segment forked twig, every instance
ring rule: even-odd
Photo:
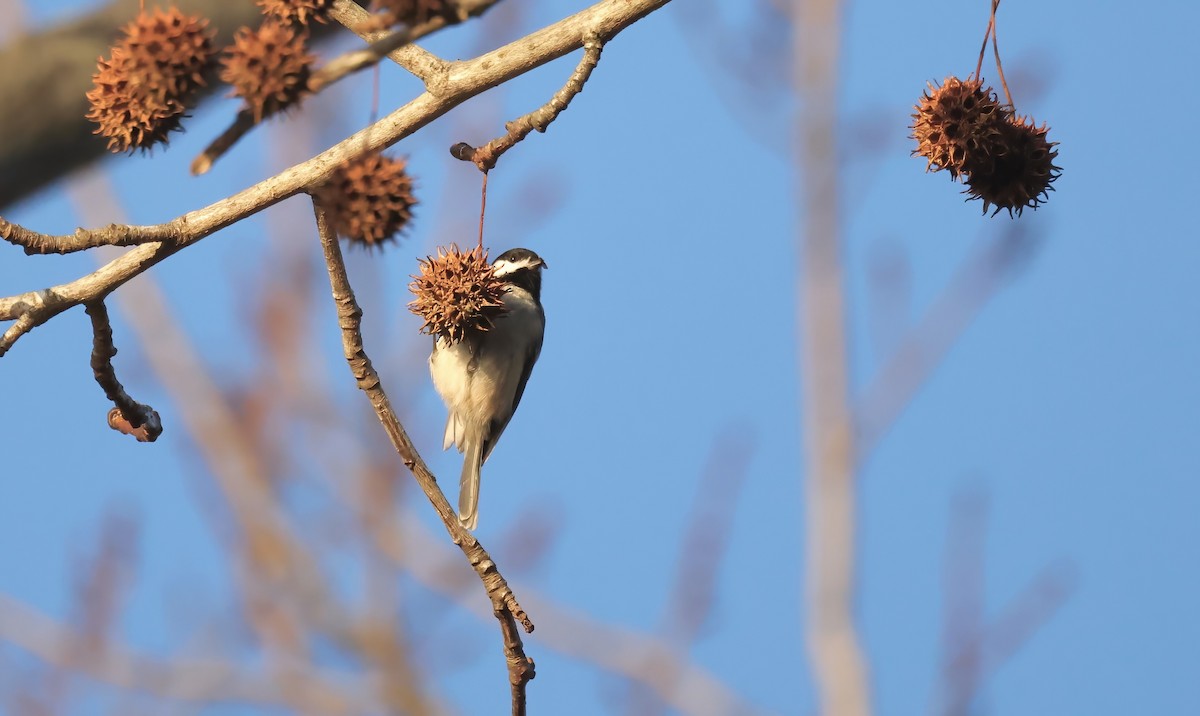
[[[516,716],[525,715],[526,685],[535,675],[533,660],[525,655],[517,623],[521,623],[527,633],[535,628],[490,556],[474,536],[461,525],[455,512],[438,485],[435,477],[420,456],[394,411],[363,345],[361,330],[362,311],[354,296],[336,234],[319,202],[314,199],[314,213],[329,275],[345,356],[359,388],[365,392],[393,445],[440,517],[455,544],[460,548],[483,583],[496,617],[500,622],[512,696],[512,713]]]
[[[451,148],[451,154],[461,160],[473,162],[483,173],[490,171],[502,155],[534,131],[545,132],[549,125],[567,108],[574,97],[581,93],[592,72],[600,60],[604,43],[596,32],[589,32],[583,39],[584,55],[566,83],[547,103],[538,109],[506,124],[506,134],[496,138],[479,148],[473,148],[462,142]]]

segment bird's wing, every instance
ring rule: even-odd
[[[540,354],[542,343],[542,337],[539,333],[536,341],[531,342],[526,354],[522,370],[514,394],[511,408],[502,418],[491,421],[483,446],[483,462],[487,460],[496,443],[514,414],[520,402],[534,366]]]

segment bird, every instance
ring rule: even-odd
[[[448,410],[442,450],[454,446],[465,455],[460,480],[458,512],[460,523],[469,530],[477,529],[481,465],[487,460],[518,406],[542,347],[545,327],[545,313],[541,302],[542,270],[549,267],[542,258],[528,248],[513,248],[499,255],[492,264],[493,273],[504,283],[503,303],[506,310],[489,330],[469,334],[462,340],[453,343],[444,336],[436,336],[429,360],[432,381]]]

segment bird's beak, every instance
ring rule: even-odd
[[[546,263],[544,259],[539,259],[539,263],[540,267],[544,269],[548,269],[549,268],[547,263]]]

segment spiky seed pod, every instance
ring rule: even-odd
[[[302,31],[273,19],[268,19],[256,29],[242,28],[235,34],[233,43],[226,51],[222,59],[221,79],[234,87],[232,95],[242,97],[257,122],[297,103],[309,91],[308,82],[315,57],[306,51],[306,34]]]
[[[180,119],[184,111],[183,105],[171,98],[164,99],[144,90],[144,86],[137,78],[140,69],[123,46],[115,46],[109,59],[100,59],[98,72],[93,76],[93,87],[86,95],[90,105],[87,118],[98,125],[94,132],[106,138],[108,151],[118,153],[140,149],[147,150],[159,142],[166,142],[169,132],[180,129]]]
[[[994,205],[993,216],[1003,210],[1020,215],[1025,208],[1036,208],[1053,189],[1051,185],[1061,173],[1061,169],[1053,163],[1057,156],[1056,143],[1047,141],[1048,127],[1044,124],[1039,128],[1031,117],[1010,117],[1003,124],[998,139],[989,146],[988,161],[971,168],[967,181],[968,200],[982,199],[984,214]]]
[[[214,60],[213,38],[215,34],[203,17],[186,15],[175,8],[143,12],[124,28],[123,36],[113,48],[111,57],[99,59],[97,72],[93,77],[93,88],[86,93],[90,106],[87,117],[99,125],[95,133],[107,137],[109,151],[118,152],[147,149],[157,142],[165,142],[169,132],[179,128],[181,118],[193,100],[197,90],[205,84],[204,75]]]
[[[188,99],[199,88],[205,85],[204,74],[213,64],[215,57],[213,42],[216,32],[209,27],[208,20],[202,17],[185,15],[177,7],[164,10],[158,7],[152,12],[143,12],[125,28],[126,37],[123,43],[138,62],[147,69],[143,80],[150,84],[152,90],[164,96],[173,96]]]
[[[323,23],[328,22],[328,15],[333,5],[333,0],[257,0],[257,4],[262,8],[264,13],[277,18],[284,22],[306,25],[313,20]]]
[[[991,88],[984,89],[980,79],[961,80],[954,76],[950,76],[939,86],[930,85],[913,113],[912,137],[919,144],[913,154],[927,158],[927,171],[948,170],[952,179],[957,179],[959,174],[969,172],[971,161],[982,157],[999,132],[999,126],[1011,115],[1007,108],[1000,106]]]
[[[371,248],[377,247],[395,238],[411,221],[413,207],[418,203],[413,194],[413,180],[406,170],[406,160],[371,153],[345,163],[319,191],[319,197],[330,213],[333,225],[337,233],[355,243]]]
[[[441,337],[452,343],[461,341],[469,334],[490,330],[494,325],[494,320],[506,312],[502,299],[505,292],[503,281],[495,276],[486,253],[477,247],[464,253],[454,244],[449,249],[439,248],[437,257],[428,257],[420,262],[420,272],[409,287],[416,297],[409,305],[410,311],[424,319],[421,332]]]

